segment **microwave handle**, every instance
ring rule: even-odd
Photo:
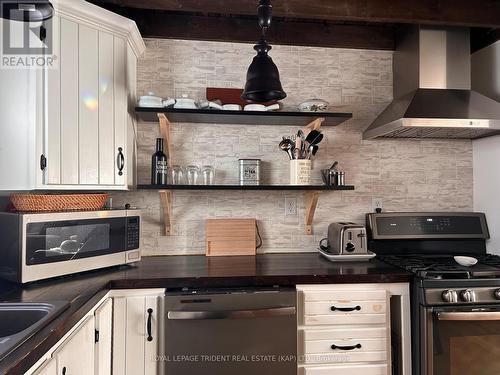
[[[470,312],[440,312],[436,314],[438,320],[443,321],[493,321],[500,320],[500,311],[485,311],[481,312],[477,311],[472,311]]]
[[[172,320],[197,320],[220,319],[243,319],[267,317],[286,316],[295,315],[296,311],[295,307],[281,307],[279,308],[275,308],[251,310],[238,310],[216,311],[169,311],[167,314],[167,319]]]

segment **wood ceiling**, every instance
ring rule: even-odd
[[[472,51],[481,48],[499,39],[500,19],[500,0],[300,0],[274,0],[273,5],[273,22],[268,37],[270,43],[279,44],[390,50],[394,49],[396,29],[402,24],[417,24],[472,27],[471,40]],[[244,42],[255,42],[259,36],[256,14],[257,0],[90,0],[94,3],[135,20],[144,37],[149,37]]]

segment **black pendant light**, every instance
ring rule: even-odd
[[[54,11],[52,4],[47,0],[34,0],[30,1],[10,1],[2,2],[0,12],[0,17],[9,20],[25,22],[40,22],[52,18]]]
[[[248,101],[257,102],[266,102],[284,99],[286,96],[281,84],[278,69],[268,54],[272,47],[266,42],[266,34],[271,24],[272,14],[272,6],[270,0],[260,0],[258,8],[258,21],[262,31],[262,35],[260,40],[254,47],[257,53],[248,69],[247,76],[247,80],[244,91],[241,98]]]

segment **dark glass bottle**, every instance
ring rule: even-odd
[[[152,156],[152,169],[151,184],[156,185],[162,185],[167,184],[167,158],[163,151],[164,147],[164,138],[156,138],[156,152]]]

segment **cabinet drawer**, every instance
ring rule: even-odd
[[[366,314],[385,314],[387,302],[385,300],[373,301],[351,301],[347,302],[343,300],[334,300],[314,302],[305,302],[304,307],[304,311],[305,315],[322,314],[332,314],[341,315],[347,313],[351,315]]]
[[[386,314],[352,314],[346,313],[340,314],[336,314],[332,312],[332,313],[320,315],[304,315],[302,323],[305,325],[340,325],[363,324],[386,324],[387,319]]]
[[[308,329],[301,331],[302,336],[304,341],[328,340],[343,339],[360,339],[383,338],[387,338],[387,331],[386,327],[378,327],[370,328],[361,327],[357,328],[340,329],[338,328],[330,329]]]
[[[319,291],[311,290],[302,291],[303,295],[304,302],[321,301],[341,301],[346,303],[350,303],[352,301],[386,301],[386,290],[317,290]]]
[[[341,365],[319,366],[307,366],[300,368],[299,375],[388,375],[388,368],[386,364],[375,364],[373,365]]]

